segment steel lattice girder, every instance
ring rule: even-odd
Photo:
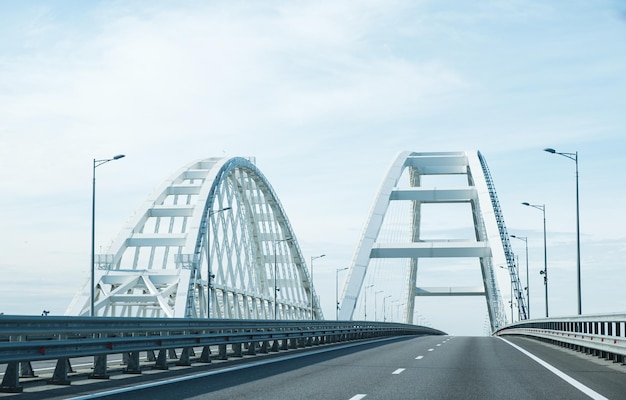
[[[315,297],[308,272],[296,238],[278,198],[267,180],[249,158],[208,158],[191,163],[174,174],[157,189],[122,230],[107,252],[96,256],[96,293],[94,305],[96,315],[105,316],[177,317],[215,318],[262,319],[322,319],[321,307],[312,301]],[[89,281],[75,297],[66,314],[71,315],[89,315]]]

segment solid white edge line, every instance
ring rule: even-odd
[[[498,336],[498,338],[502,340],[518,350],[532,359],[574,387],[588,396],[595,400],[609,400],[607,398],[581,383],[543,360],[524,349],[507,340],[503,338]]]
[[[268,360],[264,360],[247,364],[209,371],[200,374],[190,375],[134,386],[106,391],[70,398],[67,400],[85,400],[97,398],[129,392],[181,382],[202,378],[223,373],[231,372],[284,361],[328,352],[338,350],[374,343],[394,340],[399,337],[391,337],[365,342],[353,343],[331,348],[322,349],[280,357]]]
[[[349,399],[350,400],[360,400],[366,397],[368,395],[364,394],[358,394],[354,396]]]

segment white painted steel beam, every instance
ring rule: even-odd
[[[436,296],[485,296],[486,294],[483,286],[476,286],[474,287],[420,287],[416,288],[415,293],[416,296],[423,296],[427,297]]]
[[[429,188],[414,187],[416,188],[410,188],[396,189],[391,192],[390,200],[409,200],[418,201],[426,203],[446,203],[469,202],[477,199],[477,194],[475,189],[471,188],[447,189]]]
[[[369,258],[430,258],[453,257],[491,257],[491,249],[488,243],[482,242],[474,242],[456,241],[454,242],[425,242],[411,243],[389,244],[386,243],[373,245]]]

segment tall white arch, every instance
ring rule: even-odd
[[[408,270],[405,294],[405,308],[404,322],[413,323],[415,296],[485,296],[492,330],[507,323],[499,286],[512,284],[522,320],[526,318],[526,306],[508,236],[493,183],[486,162],[478,151],[456,152],[439,152],[421,153],[405,151],[400,153],[392,163],[378,191],[357,247],[342,294],[339,318],[343,320],[352,319],[360,295],[365,294],[364,279],[372,259],[404,259]],[[424,240],[420,237],[421,206],[427,203],[470,203],[475,237],[471,240],[460,240],[456,239],[432,241]],[[418,263],[419,258],[445,258],[453,259],[458,257],[479,259],[483,285],[479,287],[421,287],[417,285]],[[408,236],[399,242],[383,242],[378,238],[391,202],[408,202]],[[468,184],[462,187],[448,188],[425,187],[421,185],[422,178],[428,175],[464,175]],[[506,266],[511,280],[503,279],[494,266]],[[406,188],[398,185],[405,173]]]
[[[275,192],[267,180],[250,159],[236,158],[209,158],[192,162],[174,174],[157,189],[124,227],[107,252],[96,256],[95,314],[101,316],[115,316],[268,319],[323,319],[322,313],[313,290],[305,263],[294,232]],[[76,296],[65,314],[71,315],[90,315],[90,288],[89,283]]]

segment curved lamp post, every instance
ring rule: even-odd
[[[534,205],[527,202],[523,202],[522,205],[532,207],[541,210],[543,214],[543,229],[544,251],[544,269],[539,273],[544,276],[545,296],[545,315],[547,319],[549,315],[548,308],[548,285],[547,262],[547,251],[546,228],[545,204],[539,205]]]
[[[311,286],[310,290],[311,294],[311,318],[313,321],[314,317],[314,304],[313,283],[313,262],[316,258],[317,259],[327,256],[324,254],[317,256],[311,256],[311,280],[310,284]]]
[[[99,166],[114,160],[118,160],[125,157],[122,153],[109,159],[93,159],[93,168],[92,191],[92,206],[91,251],[91,283],[90,306],[90,316],[95,316],[95,309],[94,305],[95,299],[95,204],[96,182],[96,168]]]
[[[543,150],[549,153],[560,155],[569,159],[575,161],[576,175],[576,220],[577,242],[577,299],[578,315],[581,315],[582,311],[581,288],[581,270],[580,247],[580,235],[579,212],[579,183],[578,160],[578,152],[572,153],[562,152],[558,152],[551,148],[547,148]]]

